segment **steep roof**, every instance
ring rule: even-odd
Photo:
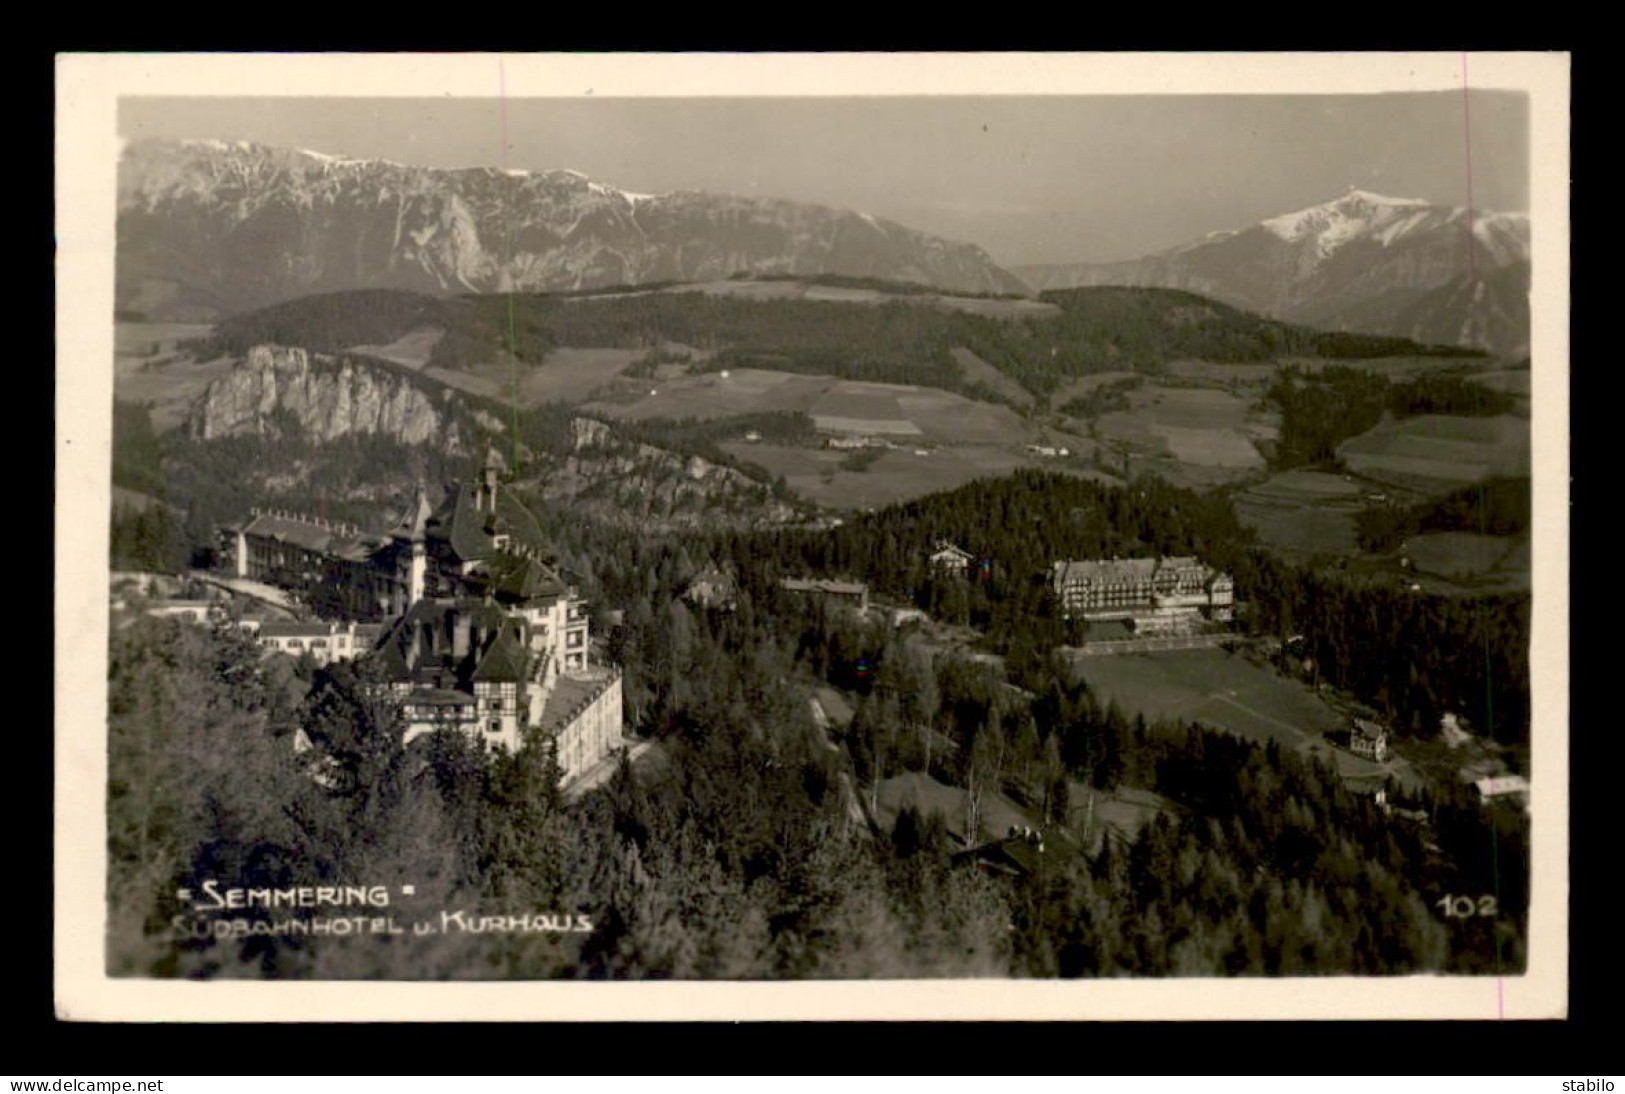
[[[480,509],[478,489],[475,484],[463,483],[457,486],[426,521],[426,533],[429,538],[445,540],[460,559],[472,561],[489,559],[499,552],[492,535],[505,533],[515,542],[536,551],[545,551],[547,546],[539,522],[509,489],[499,485],[496,495],[495,512]]]
[[[242,527],[242,533],[296,545],[306,550],[357,561],[367,558],[386,542],[382,537],[366,534],[345,525],[300,516],[260,513],[251,517]]]
[[[505,602],[527,602],[561,595],[567,590],[555,571],[538,560],[524,555],[500,554],[493,564],[490,585],[491,593]]]
[[[1353,722],[1353,730],[1356,735],[1374,740],[1386,735],[1387,731],[1382,725],[1365,719],[1355,718]]]
[[[414,487],[413,495],[402,515],[391,528],[389,535],[393,538],[415,541],[424,538],[425,527],[433,511],[423,487],[420,483]]]
[[[524,648],[516,629],[510,624],[505,626],[488,648],[475,669],[472,677],[473,681],[494,682],[518,682],[525,679],[526,658]]]
[[[496,632],[508,625],[507,614],[498,606],[474,598],[456,599],[425,599],[417,601],[392,625],[377,647],[384,669],[394,680],[406,679],[414,676],[414,667],[409,662],[409,654],[421,629],[426,627],[438,636],[444,634],[446,616],[454,612],[482,631]],[[430,659],[424,663],[444,670],[455,667],[445,656]],[[415,670],[422,671],[425,665],[418,665]]]

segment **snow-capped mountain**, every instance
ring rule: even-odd
[[[936,238],[865,214],[800,203],[689,191],[650,195],[623,191],[570,170],[434,169],[241,142],[165,141],[135,142],[125,149],[119,172],[118,307],[168,318],[205,318],[315,292],[371,287],[442,291],[557,291],[654,282],[723,278],[738,272],[876,277],[971,292],[1026,292],[1026,287],[975,246]]]
[[[1473,345],[1508,354],[1528,352],[1529,221],[1527,215],[1474,210],[1470,220],[1466,209],[1353,190],[1336,200],[1272,218],[1238,231],[1220,232],[1145,258],[1119,263],[1016,267],[1013,271],[1037,289],[1112,284],[1146,285],[1185,289],[1280,318],[1321,327],[1398,335],[1426,341]]]

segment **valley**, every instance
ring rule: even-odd
[[[1083,369],[1082,375],[1036,381],[1027,362],[1005,371],[993,363],[1025,354],[1048,325],[1060,336],[1098,308],[1117,308],[1117,290],[1076,290],[1061,303],[975,300],[885,286],[737,279],[698,285],[514,301],[514,322],[533,333],[555,316],[565,323],[530,360],[502,362],[500,349],[469,355],[486,337],[500,337],[505,311],[469,312],[466,303],[396,294],[365,314],[370,341],[352,341],[359,330],[342,296],[311,298],[214,326],[120,322],[116,387],[120,401],[148,404],[159,432],[178,427],[212,382],[231,374],[234,352],[256,333],[303,341],[387,370],[398,369],[469,404],[465,416],[495,438],[511,430],[515,397],[520,414],[565,406],[611,425],[711,423],[705,452],[769,483],[779,479],[799,501],[829,513],[861,512],[1023,468],[1046,468],[1113,483],[1150,475],[1195,488],[1234,490],[1239,511],[1266,543],[1295,557],[1359,556],[1353,521],[1376,498],[1420,498],[1491,474],[1528,473],[1524,418],[1462,419],[1434,416],[1378,425],[1338,447],[1347,474],[1271,473],[1282,415],[1268,395],[1279,369],[1289,366],[1308,376],[1351,367],[1399,382],[1423,375],[1461,375],[1518,401],[1528,373],[1463,364],[1453,354],[1363,357],[1281,354],[1274,360],[1203,360],[1178,353],[1208,337],[1202,325],[1236,326],[1221,311],[1192,309],[1184,293],[1144,299],[1167,312],[1161,334],[1151,327],[1136,368],[1123,369],[1121,338],[1098,358],[1054,355],[1059,368]],[[915,329],[926,335],[917,351],[860,349],[848,357],[819,348],[814,321],[880,332],[879,346]],[[1005,309],[995,325],[959,328],[948,298]],[[793,415],[809,423],[792,438],[760,436],[752,425],[759,415]],[[654,329],[680,336],[648,345]],[[953,343],[957,334],[987,354]],[[937,383],[889,382],[903,375]],[[447,335],[462,349],[448,358]]]

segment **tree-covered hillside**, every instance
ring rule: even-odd
[[[949,350],[965,347],[1036,395],[1046,396],[1069,378],[1107,370],[1155,371],[1172,360],[1200,359],[1229,363],[1266,362],[1284,358],[1353,359],[1395,355],[1472,356],[1474,351],[1417,345],[1403,339],[1321,332],[1268,320],[1183,291],[1134,288],[1087,288],[1043,294],[1059,313],[1024,317],[991,317],[942,308],[905,293],[877,303],[745,298],[687,290],[577,296],[518,294],[438,298],[398,292],[367,291],[305,298],[227,319],[197,349],[205,355],[241,352],[264,341],[328,351],[388,343],[423,327],[442,330],[428,363],[456,370],[512,358],[542,368],[549,348],[653,348],[672,341],[712,352],[707,368],[753,366],[871,381],[922,384],[997,399],[965,376]]]

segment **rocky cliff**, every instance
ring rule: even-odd
[[[628,527],[658,529],[730,526],[760,527],[799,523],[808,519],[807,513],[775,496],[769,486],[734,469],[694,455],[686,455],[619,437],[608,423],[577,417],[570,422],[571,450],[534,484],[548,499],[565,502],[606,522]]]
[[[326,443],[353,434],[382,436],[404,444],[434,443],[450,456],[465,452],[469,438],[451,410],[449,396],[436,397],[401,374],[374,365],[307,352],[301,348],[263,345],[252,348],[230,373],[211,382],[192,409],[185,424],[191,437],[202,440],[247,434],[275,438],[294,435]]]

